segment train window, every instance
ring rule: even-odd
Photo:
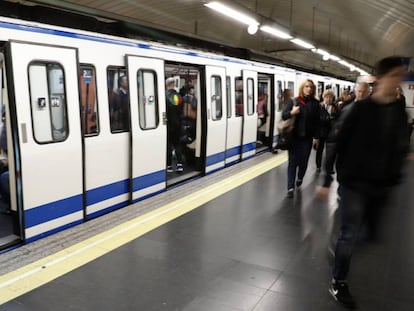
[[[238,77],[236,78],[235,79],[235,105],[236,117],[239,117],[244,115],[243,96],[243,81],[242,77]]]
[[[128,92],[129,90],[127,77],[125,68],[107,68],[107,78],[108,96],[110,119],[110,128],[112,133],[126,132],[129,131],[130,124],[129,119],[130,119],[129,100],[129,96]]]
[[[227,118],[230,118],[232,114],[231,109],[231,80],[229,76],[227,76],[226,79],[226,89],[227,107]]]
[[[277,80],[277,89],[278,87],[277,94],[278,104],[277,108],[278,106],[278,111],[281,111],[283,107],[282,108],[283,103],[282,82],[283,81]]]
[[[247,81],[247,113],[248,115],[252,115],[254,112],[254,104],[255,100],[254,95],[254,81],[252,78],[248,78]]]
[[[141,129],[153,129],[157,127],[159,123],[158,105],[157,78],[155,71],[151,70],[139,70],[137,74],[137,78],[139,118],[140,125]]]
[[[30,98],[32,114],[32,122],[34,137],[35,141],[39,143],[47,143],[64,141],[67,137],[69,131],[68,127],[66,98],[65,87],[65,77],[63,68],[60,64],[48,62],[34,62],[29,65],[29,82]]]
[[[317,97],[317,99],[322,101],[323,99],[324,86],[324,82],[322,82],[318,81]]]
[[[81,113],[81,119],[83,135],[86,136],[96,136],[99,132],[99,122],[97,104],[96,79],[95,68],[88,65],[80,65],[80,71]]]
[[[212,120],[220,120],[222,117],[222,88],[222,84],[221,77],[217,76],[212,76],[211,79],[211,110]]]
[[[295,91],[295,87],[294,82],[290,81],[288,81],[288,86],[287,88],[293,91],[292,92],[294,95]]]

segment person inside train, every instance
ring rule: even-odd
[[[323,100],[320,104],[320,117],[319,138],[319,142],[317,146],[315,146],[316,152],[316,161],[317,173],[321,173],[322,157],[325,145],[326,138],[327,138],[331,128],[333,120],[335,119],[336,113],[336,106],[333,102],[334,93],[330,90],[326,90],[322,96]]]
[[[111,124],[111,131],[129,131],[129,108],[128,89],[129,91],[127,76],[125,75],[120,75],[118,79],[118,87],[111,98],[110,104]]]
[[[183,106],[184,104],[183,113],[183,118],[184,126],[187,138],[187,142],[189,146],[193,147],[193,143],[196,137],[196,130],[197,108],[197,97],[195,96],[195,92],[194,87],[192,83],[187,83],[183,98]]]
[[[295,117],[292,142],[288,152],[288,190],[287,197],[291,199],[294,195],[294,189],[301,186],[306,172],[309,158],[312,149],[312,145],[318,146],[318,139],[320,119],[319,114],[320,113],[319,104],[315,97],[316,88],[312,80],[308,79],[303,81],[299,88],[299,96],[287,104],[282,114],[283,121]]]
[[[181,140],[183,133],[182,128],[183,100],[180,94],[176,91],[175,86],[175,79],[171,77],[166,79],[166,95],[167,117],[167,172],[172,173],[174,170],[172,164],[173,149],[175,151],[175,155],[177,160],[176,169],[177,172],[183,172],[183,143]]]
[[[261,89],[258,96],[257,112],[258,116],[258,125],[257,127],[259,128],[266,123],[267,111],[267,107],[268,95],[264,92]]]
[[[335,300],[348,307],[352,307],[356,305],[348,286],[347,281],[353,250],[362,228],[366,231],[365,236],[368,241],[377,238],[378,224],[381,208],[386,204],[391,188],[400,182],[401,178],[403,161],[408,151],[407,126],[407,117],[404,107],[399,103],[395,90],[401,82],[406,72],[406,67],[402,58],[393,56],[380,60],[376,65],[376,73],[377,81],[372,95],[351,106],[347,113],[341,115],[335,130],[330,133],[334,136],[337,153],[337,162],[336,166],[339,185],[341,221],[340,233],[335,246],[332,280],[329,291]],[[331,180],[328,176],[323,187],[318,187],[316,194],[320,199],[327,200]]]
[[[1,107],[2,126],[0,134],[0,147],[1,151],[0,168],[0,199],[4,206],[1,212],[4,214],[10,214],[10,199],[9,176],[8,160],[7,153],[8,155],[7,145],[7,140],[6,123],[5,106],[4,103]]]

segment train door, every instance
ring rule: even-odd
[[[257,114],[256,110],[257,104],[257,72],[247,70],[243,70],[243,101],[244,107],[243,122],[242,145],[242,159],[246,159],[250,157],[255,155],[255,150],[257,130]]]
[[[272,112],[274,120],[273,125],[273,132],[272,147],[275,147],[278,139],[278,133],[277,126],[278,122],[281,118],[282,112],[284,108],[284,91],[283,87],[284,83],[284,77],[285,76],[276,74],[274,78],[275,80],[275,102],[274,109]]]
[[[240,70],[237,70],[227,77],[226,85],[227,95],[227,119],[226,142],[226,151],[225,162],[226,166],[234,164],[241,160],[241,151],[243,111],[243,81],[241,76],[239,78]]]
[[[166,164],[166,125],[164,100],[165,96],[164,83],[164,60],[147,58],[127,55],[127,64],[130,98],[131,128],[132,145],[131,152],[131,181],[132,201],[142,199],[157,192],[164,190],[166,186],[166,174],[165,170]]]
[[[224,67],[206,66],[205,70],[206,78],[206,96],[207,126],[206,155],[206,174],[224,167],[225,163],[226,135],[227,112],[226,95],[226,71]]]
[[[256,152],[260,152],[266,150],[271,146],[272,142],[272,138],[271,134],[272,130],[272,126],[271,126],[274,121],[271,111],[275,110],[274,103],[274,85],[271,76],[261,74],[258,78],[258,91],[257,114],[257,131],[256,148]]]
[[[48,46],[29,43],[10,41],[7,48],[7,70],[11,131],[13,147],[9,152],[9,162],[11,205],[12,211],[18,214],[20,226],[20,236],[27,241],[32,240],[74,224],[79,223],[83,220],[83,184],[82,155],[83,151],[79,110],[77,49],[73,48]]]

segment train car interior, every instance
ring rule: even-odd
[[[7,85],[6,66],[4,49],[2,48],[0,52],[0,100],[1,98],[0,109],[1,114],[0,123],[0,162],[0,249],[6,248],[11,245],[20,240],[20,232],[21,228],[19,218],[17,203],[15,199],[15,194],[16,188],[12,187],[15,179],[15,173],[13,169],[9,171],[9,167],[14,167],[14,154],[11,139],[11,134],[9,102],[9,98]]]
[[[182,106],[181,122],[181,126],[178,130],[180,131],[179,145],[175,146],[171,146],[172,158],[172,170],[167,169],[167,186],[171,186],[188,179],[199,175],[203,173],[203,158],[202,149],[203,135],[201,102],[202,98],[200,80],[202,70],[198,67],[189,65],[166,63],[165,68],[165,79],[174,78],[175,84],[174,88],[181,98],[178,104]],[[183,171],[178,170],[178,164],[182,164]],[[166,133],[169,138],[174,133]],[[182,163],[177,159],[182,156]],[[167,131],[173,130],[167,127]],[[179,156],[178,152],[182,153]],[[181,148],[181,150],[176,149]]]
[[[258,79],[258,90],[257,113],[257,129],[256,150],[256,154],[267,150],[271,146],[273,137],[272,128],[273,130],[272,124],[273,120],[271,111],[274,111],[275,108],[274,103],[275,102],[273,77],[270,75],[259,74]]]

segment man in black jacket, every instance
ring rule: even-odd
[[[336,168],[339,185],[338,191],[341,198],[339,205],[341,216],[341,230],[335,248],[335,257],[332,282],[329,291],[336,300],[348,307],[354,307],[355,303],[350,293],[346,281],[350,265],[353,249],[360,229],[363,224],[367,225],[371,239],[375,236],[377,220],[379,211],[386,201],[390,188],[399,182],[403,161],[408,151],[408,138],[407,117],[403,106],[398,102],[395,91],[403,79],[406,69],[403,59],[398,57],[388,57],[378,62],[376,69],[377,80],[373,95],[352,105],[347,113],[342,114],[331,134],[330,141],[335,144],[337,156]],[[317,196],[322,199],[327,199],[332,178],[327,171],[324,186],[317,189]]]

